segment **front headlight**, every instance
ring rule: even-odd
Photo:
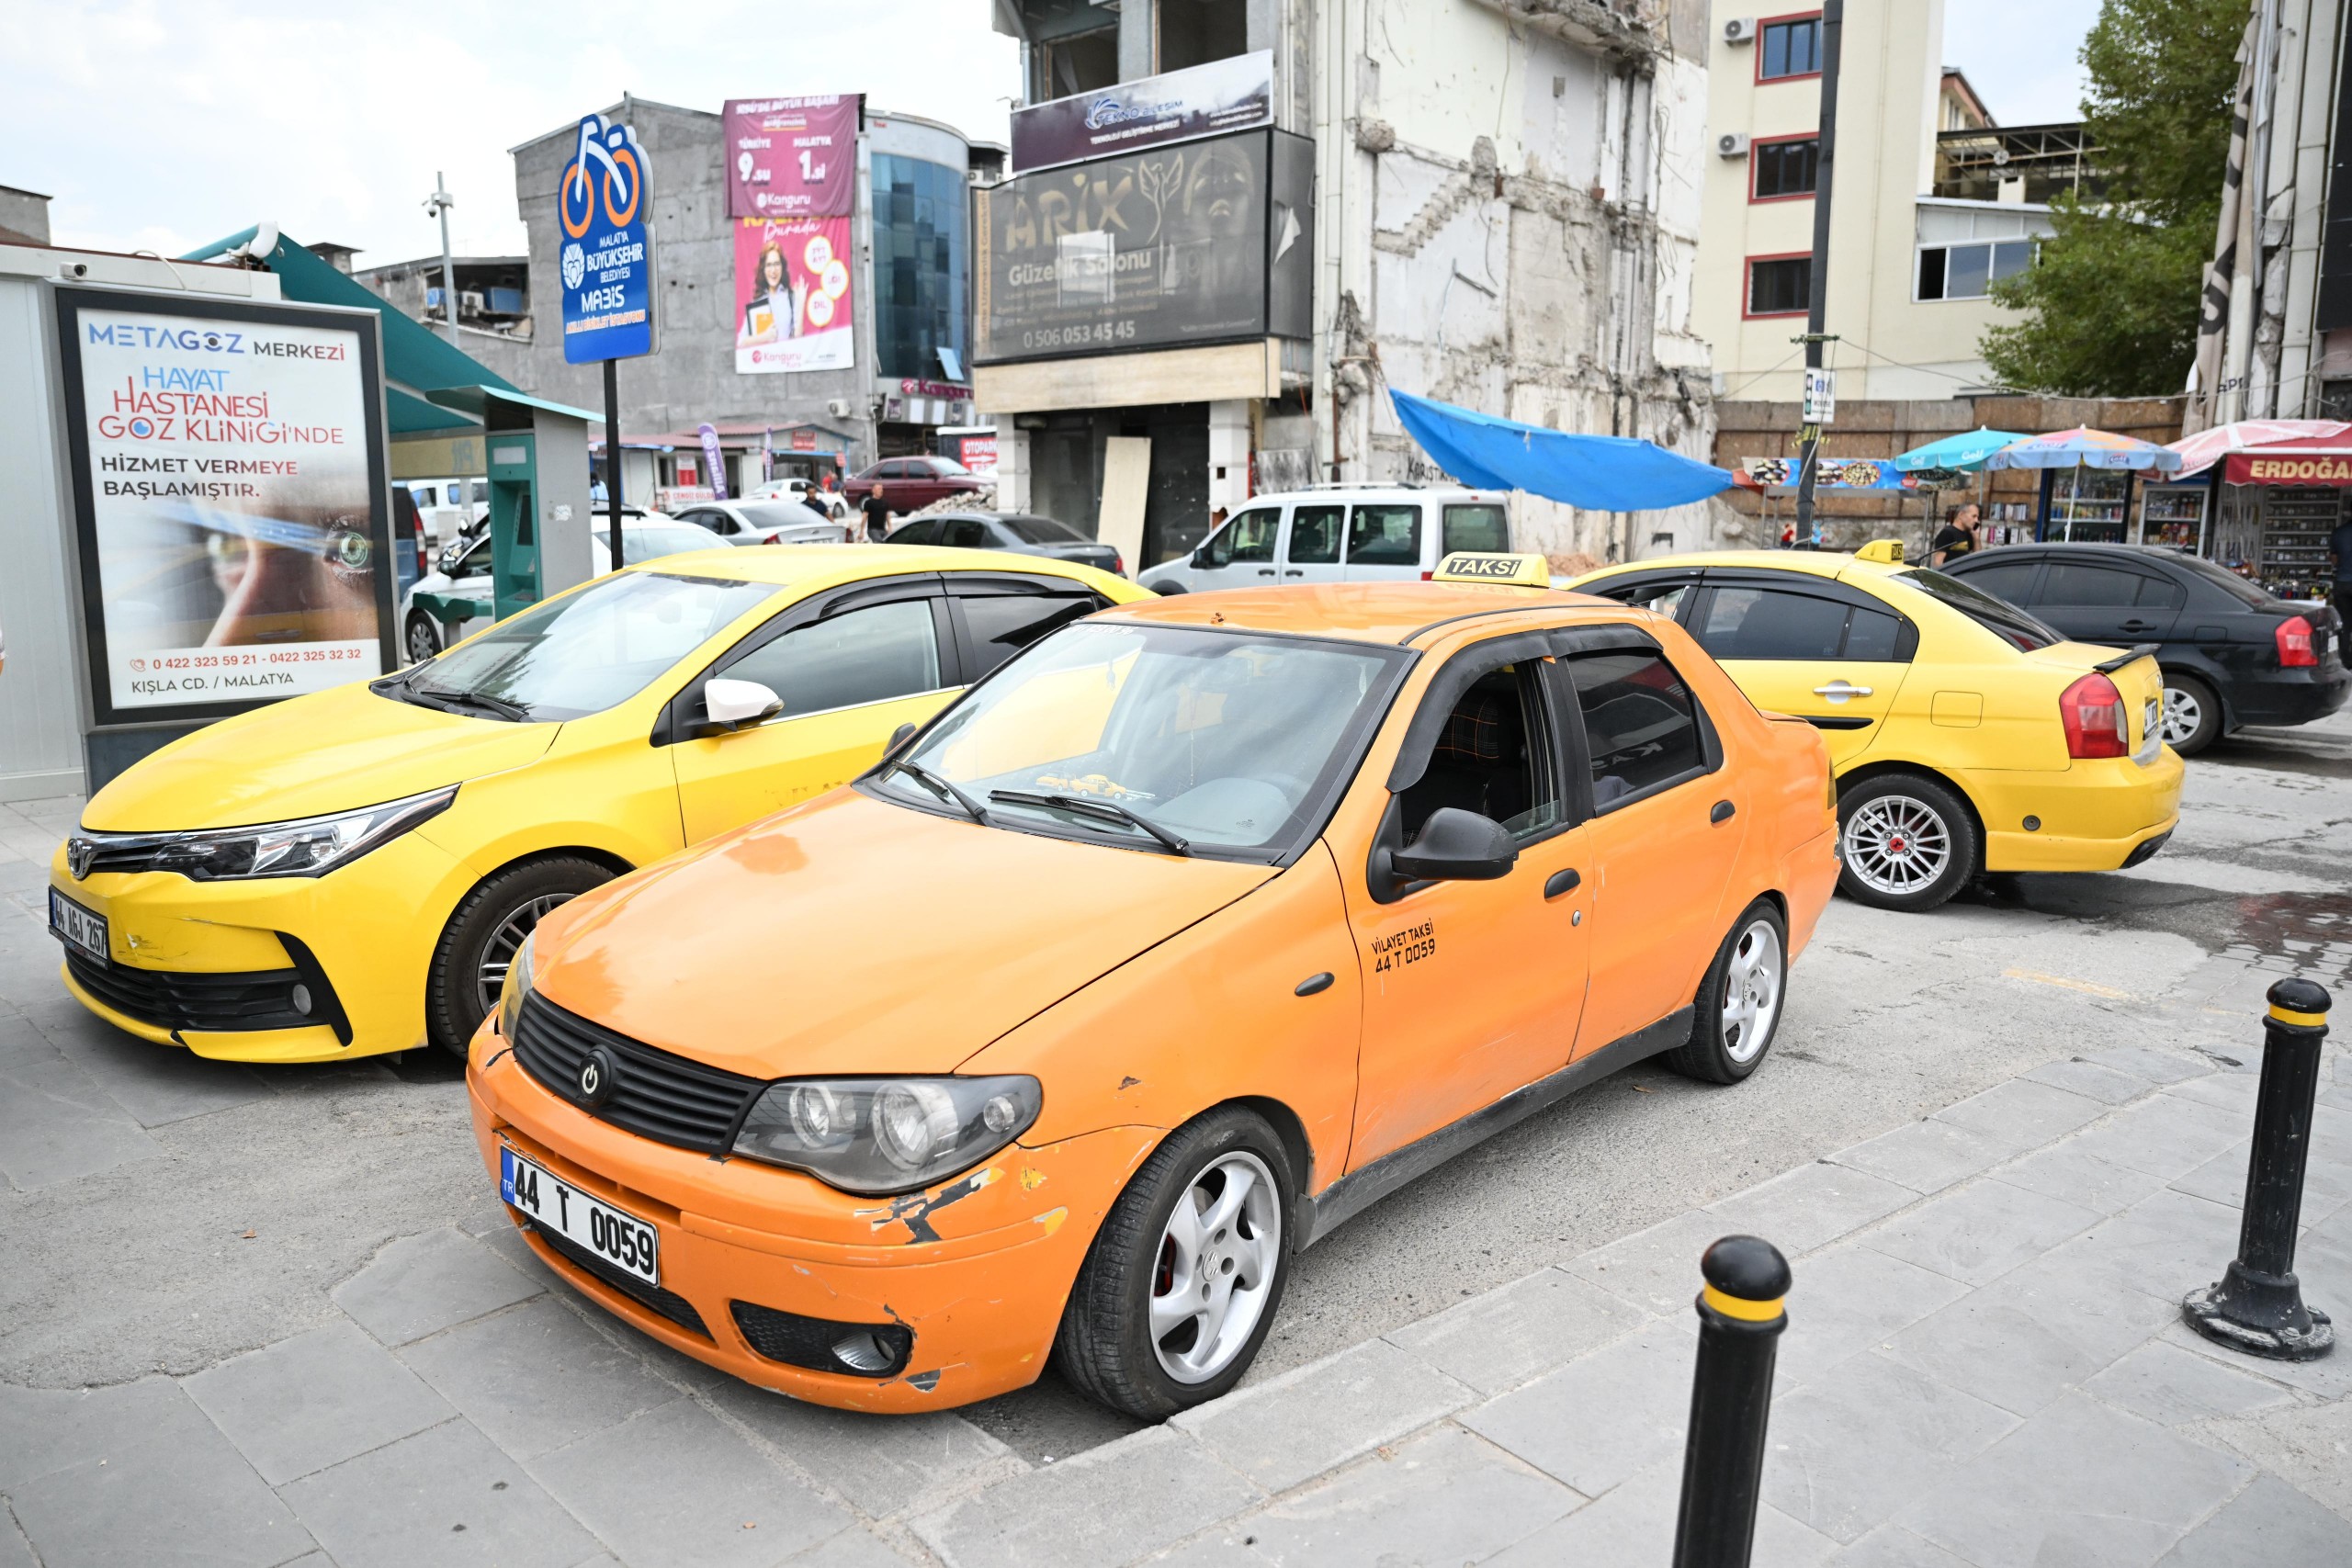
[[[836,1188],[864,1195],[885,1195],[919,1190],[980,1161],[1009,1144],[1034,1122],[1042,1107],[1042,1090],[1036,1079],[1023,1075],[978,1077],[805,1079],[774,1083],[755,1101],[734,1144],[734,1153],[803,1171]]]
[[[503,976],[497,1011],[497,1031],[510,1044],[514,1042],[521,1007],[533,989],[532,959],[536,931],[526,935],[515,952]]]
[[[89,835],[96,869],[171,871],[202,881],[319,875],[361,856],[449,807],[459,786],[453,786],[356,810],[280,823],[156,835]]]

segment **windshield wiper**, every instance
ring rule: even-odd
[[[533,717],[528,708],[506,699],[475,692],[418,687],[411,684],[407,689],[430,703],[448,708],[473,708],[514,722],[527,722]]]
[[[990,801],[1061,810],[1076,815],[1131,826],[1146,832],[1174,855],[1190,856],[1189,841],[1135,812],[1112,801],[1073,795],[1001,789],[990,791]]]
[[[891,759],[883,765],[882,773],[886,776],[894,771],[906,773],[943,799],[951,801],[965,809],[976,822],[987,825],[989,820],[986,810],[966,792],[953,783],[913,762],[901,759]]]

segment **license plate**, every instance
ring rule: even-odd
[[[2143,710],[2141,744],[2132,760],[2143,765],[2154,761],[2160,751],[2162,741],[2162,718],[2160,699],[2150,699],[2144,704]]]
[[[565,1182],[534,1162],[502,1145],[501,1190],[503,1201],[531,1216],[536,1224],[561,1235],[610,1264],[652,1284],[659,1284],[658,1239],[654,1226]]]
[[[50,891],[50,926],[51,933],[75,949],[102,963],[109,960],[107,924],[106,918],[86,909],[52,887]]]

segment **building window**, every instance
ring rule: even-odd
[[[1765,22],[1761,28],[1758,50],[1758,81],[1768,81],[1818,75],[1821,70],[1821,18],[1816,15]]]
[[[1751,258],[1747,262],[1747,306],[1744,313],[1748,317],[1804,314],[1809,310],[1812,255],[1803,254],[1788,256]]]
[[[1815,195],[1817,186],[1819,140],[1817,136],[1755,143],[1752,148],[1753,180],[1751,199],[1758,201]]]
[[[967,182],[961,170],[899,155],[875,153],[872,162],[876,369],[885,378],[940,379],[948,376],[938,351],[947,348],[959,367],[968,359]]]
[[[1986,298],[1990,282],[2025,272],[2033,263],[2037,243],[2030,238],[2006,241],[1924,247],[1919,250],[1917,299],[1922,301]]]
[[[1151,8],[1158,37],[1157,68],[1164,73],[1247,53],[1247,0],[1161,0]]]

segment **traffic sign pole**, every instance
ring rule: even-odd
[[[606,463],[606,479],[611,569],[616,570],[626,564],[622,516],[623,499],[621,443],[617,395],[616,360],[608,358],[603,362]]]

